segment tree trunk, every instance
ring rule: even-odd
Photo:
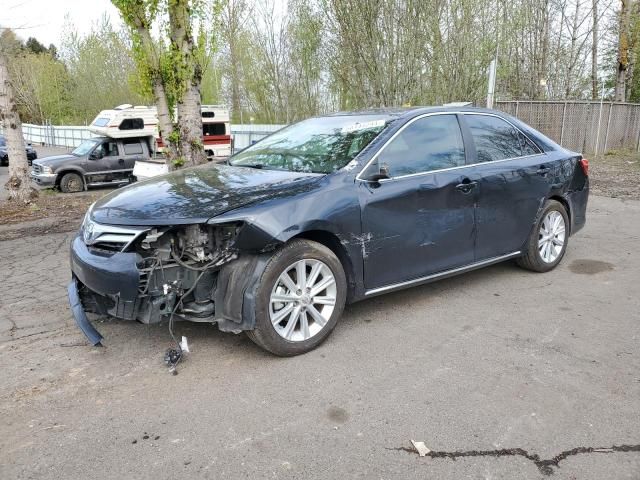
[[[165,154],[166,158],[166,162],[170,170],[173,169],[173,162],[178,156],[177,146],[171,141],[172,137],[173,127],[166,91],[160,68],[160,60],[155,50],[155,46],[148,27],[140,18],[136,18],[135,28],[139,36],[142,48],[144,52],[151,71],[151,77],[152,89],[155,100],[157,112],[159,132],[166,147]]]
[[[154,94],[157,112],[159,132],[166,147],[165,151],[166,161],[170,171],[174,167],[173,162],[178,156],[177,146],[172,140],[173,125],[169,109],[168,102],[164,85],[162,79],[159,74],[153,81],[152,89]]]
[[[30,186],[29,169],[25,148],[22,126],[17,109],[14,90],[9,78],[8,63],[4,50],[0,46],[0,121],[2,125],[7,147],[9,162],[9,179],[5,186],[9,193],[10,200],[28,203],[32,198],[37,197],[37,191]]]
[[[592,99],[598,99],[598,7],[598,0],[592,0],[592,49],[591,53],[592,59],[591,72],[592,94]]]
[[[620,15],[618,49],[618,53],[615,91],[614,100],[617,102],[626,102],[626,90],[627,76],[630,60],[630,45],[629,32],[631,16],[631,0],[622,0]]]
[[[207,159],[202,142],[203,130],[202,122],[200,89],[202,76],[202,69],[197,57],[196,46],[193,39],[191,25],[191,14],[188,0],[172,0],[168,2],[171,50],[177,54],[177,67],[180,77],[181,75],[177,102],[178,118],[177,118],[180,137],[180,151],[184,158],[184,165],[196,165],[206,163]]]

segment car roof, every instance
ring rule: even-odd
[[[376,115],[383,117],[407,118],[426,113],[451,112],[463,112],[488,113],[501,116],[506,115],[502,112],[484,108],[480,108],[468,106],[415,106],[413,107],[387,107],[364,109],[352,111],[342,111],[326,115],[329,116],[353,116]]]

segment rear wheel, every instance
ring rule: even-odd
[[[305,240],[294,240],[273,255],[262,276],[258,290],[256,301],[256,329],[246,332],[250,339],[263,348],[277,355],[284,356],[292,356],[308,352],[324,341],[332,331],[343,311],[346,299],[346,279],[341,263],[334,253],[322,244]]]
[[[549,200],[543,210],[537,225],[533,230],[528,241],[526,254],[516,261],[521,267],[538,272],[545,272],[553,269],[560,263],[566,251],[569,235],[569,219],[565,208],[559,201]]]
[[[60,182],[60,190],[65,193],[72,193],[79,192],[83,190],[83,183],[82,178],[79,174],[73,173],[65,173]]]

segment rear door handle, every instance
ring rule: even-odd
[[[462,181],[464,182],[457,185],[456,185],[455,189],[465,194],[467,194],[477,187],[477,182],[475,181]]]
[[[545,176],[549,173],[551,169],[550,168],[543,165],[542,166],[541,165],[535,173],[541,176]]]
[[[118,163],[120,164],[124,164],[124,159],[118,159]]]

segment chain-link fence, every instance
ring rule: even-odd
[[[496,109],[517,117],[568,149],[593,155],[613,150],[640,150],[640,104],[590,102],[586,101],[498,101],[495,105]]]

